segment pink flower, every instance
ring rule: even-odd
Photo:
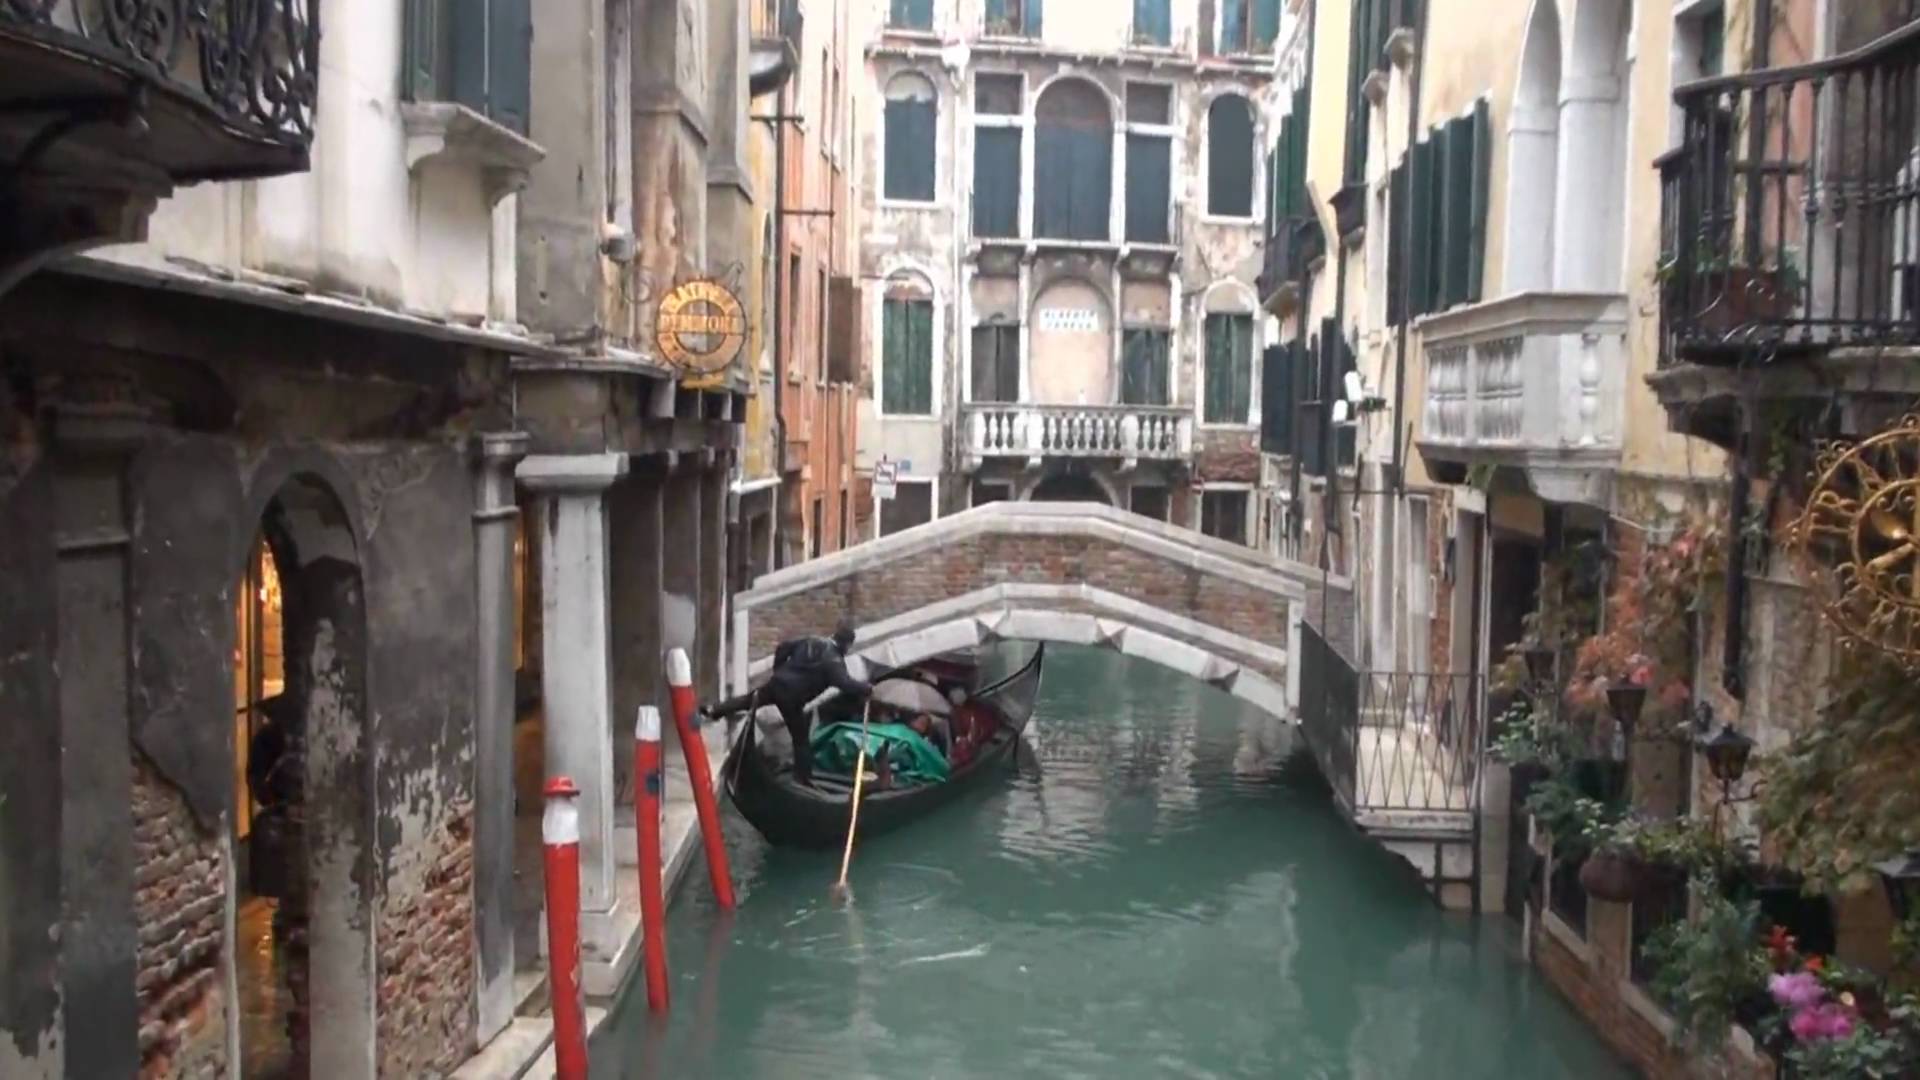
[[[1825,1000],[1825,990],[1815,975],[1804,971],[1781,975],[1777,974],[1770,977],[1768,987],[1771,995],[1780,1007],[1792,1009],[1809,1009]]]
[[[1851,1035],[1854,1025],[1852,1017],[1844,1007],[1834,1003],[1824,1003],[1800,1009],[1794,1013],[1790,1020],[1790,1028],[1799,1041],[1808,1042],[1824,1039],[1842,1039]]]

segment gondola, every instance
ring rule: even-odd
[[[945,654],[878,674],[874,680],[876,700],[886,699],[888,683],[907,681],[930,686],[945,701],[961,700],[953,706],[956,726],[979,724],[982,736],[969,755],[941,782],[863,791],[858,833],[863,839],[891,831],[926,814],[1003,771],[1012,762],[1021,735],[1034,712],[1044,661],[1044,644],[1016,671],[983,687],[979,662],[969,654]],[[733,762],[726,771],[726,788],[738,811],[773,845],[832,850],[844,842],[849,822],[853,777],[815,770],[810,788],[794,782],[790,762],[775,762],[757,746],[757,723],[750,718]],[[861,721],[861,703],[837,697],[821,705],[815,725]]]

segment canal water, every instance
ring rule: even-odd
[[[690,872],[668,922],[673,1001],[667,1019],[650,1018],[637,985],[592,1046],[594,1078],[972,1078],[976,1077],[1571,1078],[1630,1076],[1547,986],[1529,973],[1507,920],[1447,915],[1434,908],[1408,870],[1345,826],[1288,730],[1215,688],[1111,652],[1050,646],[1030,753],[1015,772],[914,825],[856,849],[850,905],[829,899],[839,857],[769,849],[729,808],[729,841],[740,901],[730,919],[715,911],[702,866]]]

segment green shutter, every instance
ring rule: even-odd
[[[440,72],[443,53],[441,47],[443,24],[440,18],[440,0],[407,0],[404,13],[405,29],[405,77],[403,89],[407,100],[421,102],[438,100],[442,94]]]
[[[1134,0],[1134,39],[1139,42],[1165,46],[1171,44],[1170,0]]]
[[[1433,145],[1431,139],[1421,139],[1414,144],[1410,155],[1408,187],[1411,225],[1408,238],[1409,280],[1408,319],[1418,318],[1432,310],[1431,253],[1434,238],[1428,193],[1433,181]]]
[[[448,96],[454,101],[483,114],[488,114],[486,70],[487,62],[487,23],[482,5],[470,4],[459,10],[449,9],[444,12],[447,24],[444,34],[448,49],[447,72]]]
[[[930,30],[932,26],[932,0],[891,0],[889,25],[897,28]]]
[[[1129,133],[1126,138],[1126,238],[1131,241],[1146,243],[1167,243],[1170,237],[1169,220],[1171,197],[1170,174],[1171,140],[1167,137]]]
[[[906,411],[907,361],[909,349],[909,320],[907,316],[907,300],[886,299],[883,306],[882,383],[882,408],[885,413],[894,414]]]
[[[1479,302],[1484,294],[1485,249],[1487,241],[1486,226],[1490,202],[1490,163],[1492,138],[1489,105],[1485,98],[1476,102],[1472,120],[1472,180],[1470,254],[1467,286],[1469,302]]]
[[[1027,5],[1024,32],[1027,36],[1037,38],[1042,36],[1043,28],[1043,0],[1026,0]]]
[[[1446,301],[1449,306],[1466,302],[1471,291],[1470,282],[1472,271],[1472,238],[1476,230],[1473,220],[1473,187],[1475,174],[1474,121],[1471,116],[1463,116],[1449,122],[1449,151],[1447,185],[1448,250],[1446,271],[1448,284]]]
[[[1019,234],[1021,129],[1009,127],[977,127],[976,131],[973,189],[973,231],[978,237],[1013,237]]]
[[[1253,370],[1253,318],[1244,316],[1234,316],[1234,354],[1232,360],[1233,398],[1233,422],[1244,424],[1249,422],[1251,417]]]
[[[886,103],[884,117],[884,192],[887,198],[930,202],[934,197],[934,163],[937,108],[935,102],[894,99]]]
[[[1254,33],[1256,46],[1262,50],[1270,48],[1277,38],[1280,24],[1280,0],[1255,0]]]
[[[1407,296],[1407,260],[1410,228],[1407,220],[1409,163],[1404,160],[1389,173],[1387,268],[1387,321],[1389,325],[1398,325],[1406,320]]]
[[[912,301],[909,308],[911,327],[911,346],[908,359],[909,390],[908,411],[921,415],[930,414],[933,408],[932,393],[932,304],[928,301]]]
[[[531,0],[488,0],[490,27],[488,32],[487,115],[497,123],[522,135],[529,133],[531,41],[533,30]]]
[[[1205,363],[1203,375],[1203,421],[1207,423],[1223,423],[1230,407],[1231,383],[1229,368],[1232,344],[1226,315],[1215,314],[1205,317]]]
[[[1272,454],[1291,454],[1292,444],[1295,343],[1268,346],[1263,352],[1261,400],[1262,404],[1261,451]]]
[[[1435,180],[1439,190],[1438,213],[1435,220],[1438,228],[1439,254],[1435,268],[1435,310],[1444,310],[1456,302],[1456,284],[1454,278],[1455,251],[1463,244],[1463,237],[1457,234],[1461,224],[1453,215],[1452,208],[1455,203],[1454,181],[1458,151],[1455,126],[1450,121],[1434,128],[1437,145]]]
[[[1235,95],[1224,95],[1214,101],[1208,112],[1208,213],[1216,215],[1238,217],[1250,216],[1252,211],[1253,121],[1249,104],[1246,99]]]

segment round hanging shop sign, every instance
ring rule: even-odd
[[[1806,572],[1821,586],[1823,610],[1848,647],[1875,647],[1909,670],[1920,670],[1920,416],[1909,415],[1892,427],[1859,442],[1828,444],[1817,454],[1814,488],[1791,536]]]
[[[656,346],[661,357],[687,375],[715,375],[731,364],[744,344],[747,328],[743,306],[733,292],[714,279],[704,278],[682,282],[661,298],[656,315]]]

